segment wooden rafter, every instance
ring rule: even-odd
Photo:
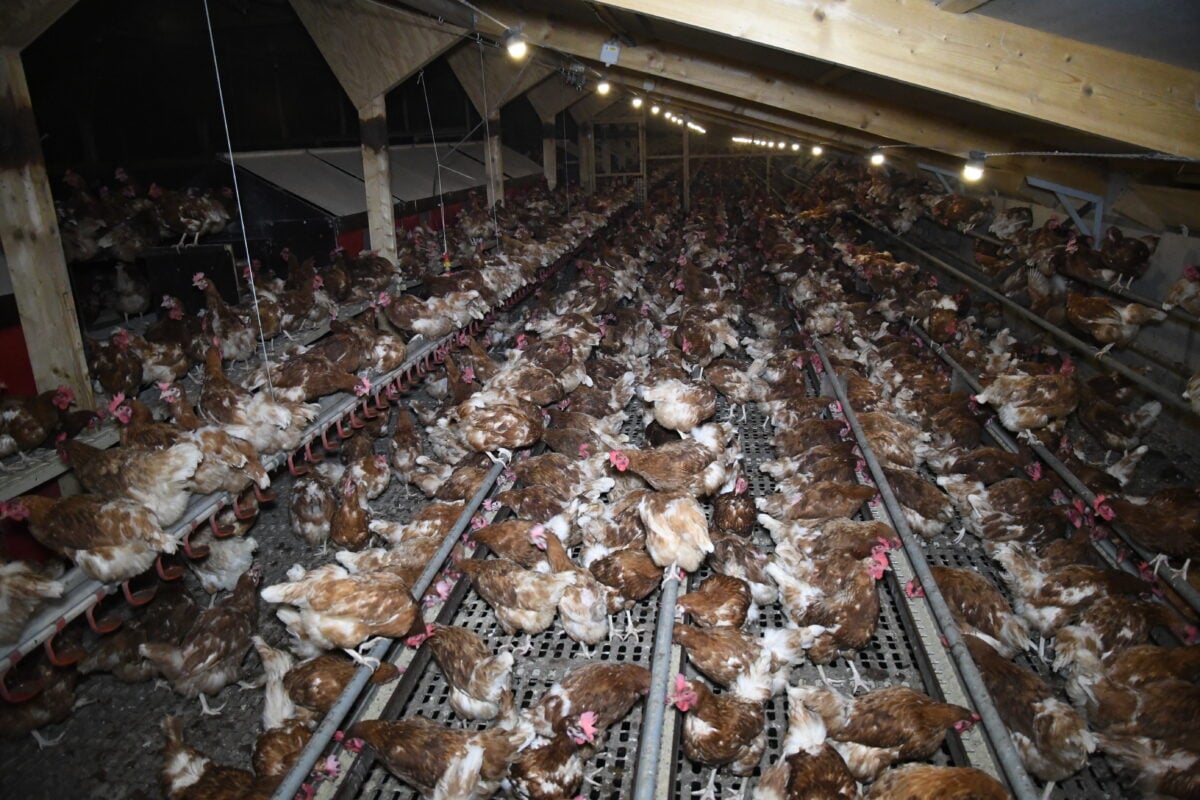
[[[926,0],[748,0],[736,4],[689,2],[674,0],[602,0],[608,5],[814,58],[967,99],[977,103],[1143,147],[1191,157],[1200,157],[1200,76],[1198,72],[1053,35],[978,14],[946,14]]]
[[[935,4],[939,10],[946,12],[960,14],[972,12],[991,1],[989,0],[935,0]]]
[[[527,98],[542,122],[552,122],[559,112],[585,97],[582,91],[567,84],[557,75],[552,75],[525,93]]]
[[[569,112],[577,123],[583,123],[591,120],[598,114],[616,102],[617,98],[616,92],[605,95],[594,93],[582,99],[569,107]]]
[[[4,0],[0,5],[0,47],[9,47],[19,50],[24,49],[46,30],[75,4],[78,0]]]
[[[500,49],[467,41],[448,56],[447,60],[478,113],[482,116],[497,117],[502,107],[540,83],[551,74],[552,68],[529,57],[520,62],[514,62]]]
[[[465,32],[451,25],[440,24],[428,17],[377,4],[366,0],[290,0],[293,7],[353,104],[361,110],[370,106],[376,98],[398,85],[459,41]]]

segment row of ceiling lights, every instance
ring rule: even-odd
[[[732,141],[737,144],[746,144],[773,149],[777,149],[784,150],[790,148],[793,152],[801,150],[802,144],[798,142],[793,142],[779,141],[743,136],[733,136]],[[810,151],[812,155],[819,156],[823,154],[823,147],[818,144],[813,144]]]

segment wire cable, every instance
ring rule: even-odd
[[[246,221],[241,200],[238,179],[221,79],[221,74],[209,8],[208,0],[203,0],[207,29],[213,62],[219,101],[231,172],[235,202],[238,210],[239,225],[244,248],[247,270],[262,351],[263,364],[270,396],[274,403],[275,396],[271,374],[271,363],[268,357],[266,341],[264,336],[253,267],[253,260],[250,254],[246,229]],[[237,277],[235,267],[235,282]]]
[[[487,70],[485,65],[482,41],[477,41],[480,61],[480,71],[484,108],[485,146],[485,164],[493,169],[497,168],[495,155],[492,151],[492,146],[490,130],[488,99],[486,74]],[[493,198],[490,210],[493,223],[493,230],[497,249],[502,253],[496,206],[503,202],[503,190],[501,187],[501,196]],[[488,174],[484,176],[488,183],[487,189],[492,189],[494,176]],[[500,183],[503,184],[503,175],[501,167],[500,172]]]
[[[430,129],[431,140],[435,157],[436,171],[436,189],[438,194],[441,223],[441,229],[443,244],[443,263],[448,264],[449,258],[442,176],[442,167],[438,150],[438,146],[433,124],[431,110],[428,95],[424,69],[418,74],[418,82],[422,88]]]

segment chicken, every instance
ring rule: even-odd
[[[1066,778],[1083,768],[1097,744],[1085,722],[1076,711],[1056,697],[1054,691],[1032,672],[1004,658],[981,639],[968,635],[964,639],[990,694],[1007,699],[996,706],[1026,769],[1034,776],[1043,781],[1058,781]]]
[[[281,779],[290,769],[311,737],[311,713],[306,709],[297,707],[285,689],[284,678],[294,667],[294,660],[287,652],[271,647],[259,636],[254,636],[252,640],[256,651],[263,665],[265,676],[262,732],[255,741],[253,760],[254,771],[258,778]]]
[[[631,471],[637,474],[658,491],[686,491],[694,495],[705,495],[715,493],[726,480],[726,465],[724,461],[724,444],[732,434],[732,427],[727,423],[705,425],[692,431],[690,437],[649,450],[617,449],[609,452],[610,463],[620,472]]]
[[[1149,260],[1157,248],[1159,237],[1155,236],[1136,238],[1126,237],[1117,226],[1109,226],[1101,243],[1100,253],[1105,265],[1115,276],[1115,280],[1127,279],[1129,283],[1140,277],[1146,272]]]
[[[250,797],[256,781],[254,774],[246,770],[219,765],[190,746],[184,740],[182,723],[174,717],[168,716],[163,718],[162,727],[165,737],[163,768],[160,773],[160,780],[166,797],[170,800],[239,800]]]
[[[855,697],[847,697],[825,686],[802,686],[789,689],[789,701],[802,703],[821,717],[836,748],[857,780],[867,782],[876,779],[884,769],[896,762],[928,759],[940,748],[948,730],[961,733],[972,727],[979,717],[967,708],[937,701],[922,693],[903,686],[892,686]]]
[[[234,593],[219,604],[199,613],[180,644],[149,642],[139,646],[139,654],[153,663],[175,691],[187,697],[199,696],[204,713],[211,714],[205,695],[216,694],[238,677],[242,662],[252,643],[251,638],[257,628],[258,608],[256,591],[261,578],[261,568],[255,565],[240,577]]]
[[[1115,594],[1141,594],[1149,591],[1149,586],[1138,577],[1125,572],[1086,565],[1074,564],[1046,571],[1027,545],[1016,542],[1004,542],[993,549],[992,556],[1005,570],[1003,577],[1015,596],[1014,609],[1044,637],[1052,635],[1100,598]]]
[[[276,400],[295,403],[313,401],[325,396],[341,392],[361,397],[371,393],[371,382],[366,378],[361,378],[349,371],[343,369],[322,352],[317,350],[311,350],[291,357],[281,363],[269,367],[269,377],[265,368],[251,375],[246,381],[246,388],[256,390],[270,384]]]
[[[1041,428],[1066,417],[1076,409],[1079,401],[1079,393],[1076,381],[1070,373],[1049,375],[1002,375],[995,378],[985,391],[974,396],[975,402],[991,404],[997,410],[1002,424],[1010,430],[1018,432],[1025,430]]]
[[[756,518],[756,507],[753,498],[746,494],[748,483],[742,478],[737,481],[733,491],[719,494],[713,499],[713,513],[712,526],[718,530],[744,537],[748,537],[752,532]]]
[[[768,514],[790,520],[803,519],[820,519],[849,516],[855,513],[867,502],[876,496],[876,489],[872,486],[826,481],[810,485],[804,492],[795,495],[779,494],[757,498],[755,502],[758,509]]]
[[[185,191],[165,190],[152,182],[146,194],[155,201],[157,215],[163,227],[173,234],[180,233],[179,246],[191,235],[193,239],[192,244],[196,245],[200,236],[221,233],[230,222],[230,213],[220,197],[210,191],[201,191],[190,188]]]
[[[885,771],[866,793],[865,800],[1007,800],[1011,796],[998,780],[979,769],[968,767],[946,767],[923,764],[907,764]]]
[[[1163,321],[1167,316],[1166,312],[1135,303],[1123,304],[1106,298],[1090,297],[1070,292],[1067,298],[1067,319],[1076,328],[1087,333],[1105,346],[1100,352],[1106,352],[1113,347],[1125,347],[1136,337],[1142,326]]]
[[[355,480],[352,470],[347,468],[342,479],[340,496],[331,518],[329,537],[334,543],[342,547],[357,550],[366,546],[371,536],[370,524],[371,514],[367,500],[367,488],[362,482]]]
[[[1033,647],[1027,622],[1015,614],[1006,599],[987,578],[972,570],[962,568],[931,566],[930,571],[956,622],[963,631],[976,636],[993,647],[1005,658],[1013,658],[1016,654]],[[904,590],[911,598],[924,596],[923,589],[910,583]]]
[[[620,609],[623,604],[619,593],[598,580],[591,572],[576,565],[569,557],[560,539],[555,534],[547,535],[544,526],[540,531],[535,525],[530,534],[538,548],[544,547],[551,571],[559,575],[574,574],[576,578],[574,584],[568,587],[559,600],[558,610],[564,631],[568,637],[583,644],[585,655],[590,654],[589,647],[606,641],[612,629],[609,614]]]
[[[87,576],[104,584],[128,580],[151,568],[159,553],[174,553],[177,545],[175,538],[165,533],[149,510],[133,502],[121,499],[109,500],[92,495],[76,495],[57,501],[42,496],[28,495],[9,502],[8,517],[14,519],[29,518],[30,533],[43,545],[76,563]]]
[[[232,536],[221,539],[217,538],[209,531],[193,535],[191,541],[193,546],[206,547],[209,552],[205,558],[191,561],[189,565],[199,580],[202,588],[211,595],[221,591],[234,591],[241,575],[251,567],[258,544],[254,538],[249,536]]]
[[[447,534],[455,524],[462,513],[464,504],[461,500],[457,502],[436,502],[427,504],[415,512],[408,523],[399,523],[387,520],[375,519],[368,524],[371,532],[381,537],[394,547],[412,539],[431,537],[439,540]]]
[[[40,728],[66,720],[74,712],[79,674],[75,669],[54,669],[48,659],[39,659],[29,679],[41,689],[34,697],[20,702],[0,704],[0,738],[17,738],[32,733],[40,749],[47,741],[36,731]]]
[[[496,793],[511,764],[531,742],[533,735],[525,722],[503,721],[494,727],[479,731],[452,729],[422,717],[410,717],[399,721],[366,720],[355,723],[347,732],[348,736],[362,739],[375,751],[386,768],[393,774],[416,789],[424,797],[442,800],[480,800]]]
[[[65,460],[71,464],[77,477],[85,490],[108,499],[124,499],[143,505],[164,526],[174,523],[183,515],[190,497],[190,482],[204,457],[200,449],[193,443],[184,441],[162,450],[146,450],[124,447],[101,450],[76,440],[67,440],[60,446]]]
[[[32,398],[8,396],[0,397],[0,457],[6,457],[15,453],[23,453],[41,446],[57,432],[61,423],[61,412],[65,412],[74,401],[74,393],[69,387],[61,386],[57,390],[44,392]]]
[[[1181,276],[1168,290],[1162,306],[1165,312],[1177,307],[1193,315],[1200,315],[1200,271],[1194,264],[1188,264],[1184,268]]]
[[[89,370],[91,374],[102,389],[112,395],[123,393],[130,396],[136,395],[142,384],[143,374],[143,367],[136,353],[129,345],[126,337],[116,334],[107,342],[98,342],[87,336],[82,337],[85,352],[88,356]]]
[[[143,613],[125,622],[117,631],[99,638],[94,648],[75,665],[80,674],[108,672],[124,683],[134,683],[148,680],[158,674],[155,665],[141,656],[138,649],[142,643],[151,642],[178,644],[190,628],[198,612],[182,581],[163,583],[156,593],[153,602],[144,609]]]
[[[684,614],[690,615],[692,622],[701,627],[717,627],[726,626],[741,628],[745,623],[753,602],[748,584],[744,580],[719,574],[715,574],[705,579],[696,590],[680,596],[677,601],[676,608],[677,617]]]
[[[598,736],[624,718],[637,703],[648,694],[650,687],[650,672],[645,667],[631,663],[611,663],[597,662],[573,668],[550,688],[526,714],[536,733],[549,739],[564,720],[577,719],[586,712],[593,712],[592,726]]]
[[[585,777],[583,763],[594,754],[595,748],[589,745],[595,740],[594,712],[585,712],[575,723],[566,720],[557,727],[554,737],[542,743],[536,742],[520,754],[510,768],[508,778],[514,796],[527,800],[561,800],[578,796]]]
[[[417,457],[422,454],[421,441],[416,429],[411,412],[403,405],[397,405],[395,415],[396,419],[394,431],[388,442],[388,450],[389,462],[400,478],[407,480],[409,474],[416,466]]]
[[[510,451],[536,443],[544,434],[544,424],[539,410],[531,404],[502,395],[498,397],[488,390],[474,395],[456,408],[466,444],[476,452],[488,452],[501,449]]]
[[[426,643],[450,687],[450,705],[459,716],[468,720],[491,720],[512,709],[511,674],[514,660],[511,651],[493,655],[483,639],[465,628],[435,625]]]
[[[723,694],[715,694],[703,681],[686,679],[682,674],[676,675],[674,690],[667,699],[684,714],[682,739],[684,752],[691,761],[714,768],[710,778],[709,791],[715,790],[716,768],[726,766],[733,775],[743,776],[751,774],[761,760],[766,744],[764,703],[771,697],[771,676],[762,661],[755,663],[734,681],[733,687]]]
[[[189,442],[199,448],[203,457],[188,484],[189,491],[204,496],[221,490],[237,495],[253,483],[262,491],[270,487],[270,478],[253,447],[249,442],[233,437],[217,426],[204,426],[196,419],[177,417],[177,425],[154,421],[150,410],[137,399],[123,405],[118,394],[110,403],[114,416],[124,425],[120,430],[122,446],[153,450],[169,448],[181,442]],[[163,398],[178,406],[182,404],[180,388],[160,383]]]
[[[349,683],[360,664],[338,653],[323,653],[289,669],[283,680],[283,685],[293,703],[319,715],[327,713]],[[374,669],[370,682],[373,685],[380,685],[395,679],[399,674],[398,669],[387,661]]]
[[[807,800],[811,798],[827,798],[831,800],[854,800],[858,795],[857,784],[838,751],[826,741],[826,727],[821,717],[806,706],[800,695],[793,699],[793,690],[789,688],[788,729],[779,758],[774,765],[764,771],[755,789],[752,800]]]
[[[577,582],[575,573],[548,574],[524,570],[514,562],[503,559],[471,559],[459,563],[460,570],[470,577],[477,593],[494,609],[501,626],[509,635],[519,631],[526,634],[541,633],[553,623],[558,605],[567,589]]]
[[[1144,504],[1134,502],[1134,498],[1109,498],[1105,501],[1134,541],[1149,550],[1164,557],[1172,557],[1186,559],[1181,572],[1186,576],[1188,564],[1192,558],[1200,558],[1200,497],[1189,488],[1167,488],[1159,491],[1145,500]]]
[[[883,470],[887,480],[901,506],[906,520],[913,531],[927,538],[931,538],[943,532],[954,516],[954,510],[950,500],[935,484],[925,479],[914,470],[884,466]]]
[[[333,517],[338,504],[332,485],[319,471],[314,470],[297,478],[293,483],[289,501],[289,517],[292,530],[299,537],[313,547],[321,545],[329,538]]]
[[[716,412],[717,392],[707,384],[674,380],[664,380],[643,388],[640,393],[643,401],[653,404],[654,419],[665,428],[686,433],[712,417]]]
[[[514,561],[523,568],[541,572],[552,571],[544,549],[540,549],[535,545],[531,532],[537,527],[545,528],[540,523],[519,519],[509,519],[502,522],[494,523],[472,531],[470,535],[477,543],[487,546],[491,551],[501,558]]]
[[[341,565],[327,564],[309,571],[297,564],[287,571],[287,582],[273,585],[262,589],[262,598],[267,602],[281,604],[275,613],[299,642],[301,652],[307,655],[335,647],[345,649],[353,657],[358,654],[352,649],[374,636],[397,638],[407,634],[419,615],[409,588],[399,577],[386,571],[352,575]]]
[[[708,554],[713,552],[714,547],[708,533],[708,525],[703,511],[695,499],[683,492],[654,492],[643,497],[638,505],[638,513],[647,530],[646,549],[655,563],[661,567],[677,567],[686,572],[694,572],[699,568]]]
[[[305,427],[316,418],[318,406],[293,403],[277,403],[271,400],[268,393],[251,394],[227,379],[221,366],[219,351],[210,347],[206,355],[205,375],[199,410],[201,417],[225,427],[228,433],[252,444],[257,450],[268,453],[293,450],[299,446]]]
[[[16,560],[0,564],[0,644],[15,644],[24,627],[35,611],[44,601],[61,597],[64,590],[63,582],[52,578],[52,571],[29,562]],[[0,519],[7,517],[7,502],[0,501]]]
[[[867,645],[874,633],[879,617],[879,600],[874,584],[889,566],[884,546],[879,544],[868,559],[856,559],[844,553],[832,553],[820,560],[809,560],[785,564],[778,559],[765,569],[779,586],[781,604],[789,619],[798,626],[819,625],[826,629],[816,640],[809,650],[809,659],[818,664],[827,664],[839,656],[851,657],[853,652]]]
[[[206,278],[203,272],[198,272],[193,277],[193,286],[204,292],[207,306],[207,320],[214,336],[214,344],[219,350],[222,358],[237,361],[246,361],[255,351],[258,339],[253,315],[244,310],[227,304],[214,284]]]
[[[676,622],[673,631],[673,641],[686,649],[689,660],[697,670],[718,686],[729,687],[756,662],[764,660],[776,679],[772,687],[775,693],[781,692],[786,685],[787,668],[802,661],[805,652],[825,629],[817,625],[800,628],[766,629],[760,638],[756,638],[738,629],[731,627],[702,628]]]
[[[715,548],[708,560],[710,568],[715,572],[745,581],[748,585],[754,602],[763,605],[773,604],[778,598],[778,592],[774,583],[764,571],[769,558],[765,552],[744,539],[730,534],[709,531]]]
[[[1120,409],[1102,398],[1087,393],[1076,414],[1076,419],[1106,450],[1129,451],[1139,447],[1143,436],[1152,429],[1162,409],[1162,404],[1154,400],[1148,401],[1134,411]]]

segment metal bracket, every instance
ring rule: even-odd
[[[934,175],[948,193],[961,193],[963,189],[960,177],[958,173],[951,170],[922,162],[918,162],[918,167]],[[949,180],[953,180],[957,186],[951,184]]]
[[[1100,242],[1105,211],[1105,199],[1095,194],[1030,176],[1026,176],[1026,182],[1032,187],[1052,192],[1080,230],[1091,234],[1095,243]],[[1082,219],[1081,212],[1086,213],[1087,205],[1078,210],[1072,200],[1081,200],[1090,205],[1094,221],[1090,226]]]

